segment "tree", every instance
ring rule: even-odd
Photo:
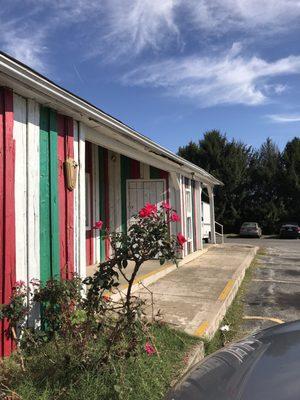
[[[236,140],[229,141],[225,135],[216,130],[205,132],[203,139],[196,143],[191,141],[187,146],[179,148],[178,154],[206,170],[224,183],[224,186],[215,188],[215,193],[216,199],[215,203],[216,213],[216,219],[221,221],[227,231],[236,230],[241,223],[243,214],[242,212],[244,202],[247,196],[247,189],[249,185],[249,176],[248,172],[250,159],[252,152],[252,148]]]
[[[278,148],[269,137],[261,146],[259,150],[253,152],[250,162],[249,175],[249,184],[247,200],[243,211],[244,219],[256,221],[260,223],[265,233],[272,233],[277,231],[284,211],[284,202],[280,193],[281,171],[281,154]]]
[[[285,201],[285,210],[284,217],[286,221],[293,221],[300,222],[300,138],[295,137],[295,138],[287,143],[284,150],[282,154],[282,169],[281,190],[281,194]]]

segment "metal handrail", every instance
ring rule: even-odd
[[[216,235],[221,237],[222,243],[223,245],[224,243],[224,232],[223,225],[216,221],[215,220],[215,225],[217,225],[221,228],[221,232],[217,232],[215,228],[215,233]]]

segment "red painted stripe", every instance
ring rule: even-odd
[[[109,231],[110,226],[109,205],[109,186],[108,165],[108,150],[104,149],[103,155],[104,159],[104,184],[105,188],[104,201],[105,217],[105,221],[106,229],[108,229]],[[107,260],[110,256],[110,243],[108,238],[106,238],[105,241],[105,254]]]
[[[13,137],[13,93],[10,89],[4,88],[0,90],[0,291],[0,301],[5,304],[9,303],[12,293],[12,289],[16,279],[15,264],[15,209],[14,184],[15,147]],[[8,336],[8,323],[5,319],[0,325],[0,356],[8,356],[11,352],[14,346],[12,341]]]
[[[86,152],[85,165],[86,173],[90,173],[90,213],[91,227],[95,221],[93,221],[93,185],[92,162],[92,144],[88,142],[86,142]],[[86,261],[87,265],[92,265],[94,262],[94,233],[93,229],[89,229],[91,230],[86,230]]]
[[[131,179],[140,179],[140,162],[136,160],[132,159],[130,161],[130,173]]]
[[[59,231],[60,253],[60,267],[61,277],[64,279],[69,279],[72,277],[74,270],[74,217],[74,192],[67,189],[67,183],[65,178],[64,165],[65,160],[69,157],[74,158],[73,141],[73,120],[70,118],[62,115],[58,115],[58,180],[59,202]]]

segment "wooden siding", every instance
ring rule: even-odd
[[[16,281],[15,264],[15,207],[14,184],[14,174],[15,148],[13,136],[13,95],[12,91],[6,88],[0,88],[0,292],[0,299],[1,303],[8,303],[12,293],[12,288]],[[13,342],[7,337],[8,322],[5,320],[0,323],[0,356],[8,356],[13,348]]]
[[[52,277],[59,277],[60,273],[59,262],[59,234],[58,211],[58,169],[57,146],[57,116],[56,112],[45,107],[41,107],[40,114],[40,265],[41,271],[40,278],[43,283]]]

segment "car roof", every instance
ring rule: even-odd
[[[179,383],[167,395],[166,400],[242,400],[265,399],[280,400],[284,399],[299,400],[300,386],[299,376],[300,358],[300,320],[295,322],[279,325],[262,331],[224,348],[203,360],[187,373]]]

